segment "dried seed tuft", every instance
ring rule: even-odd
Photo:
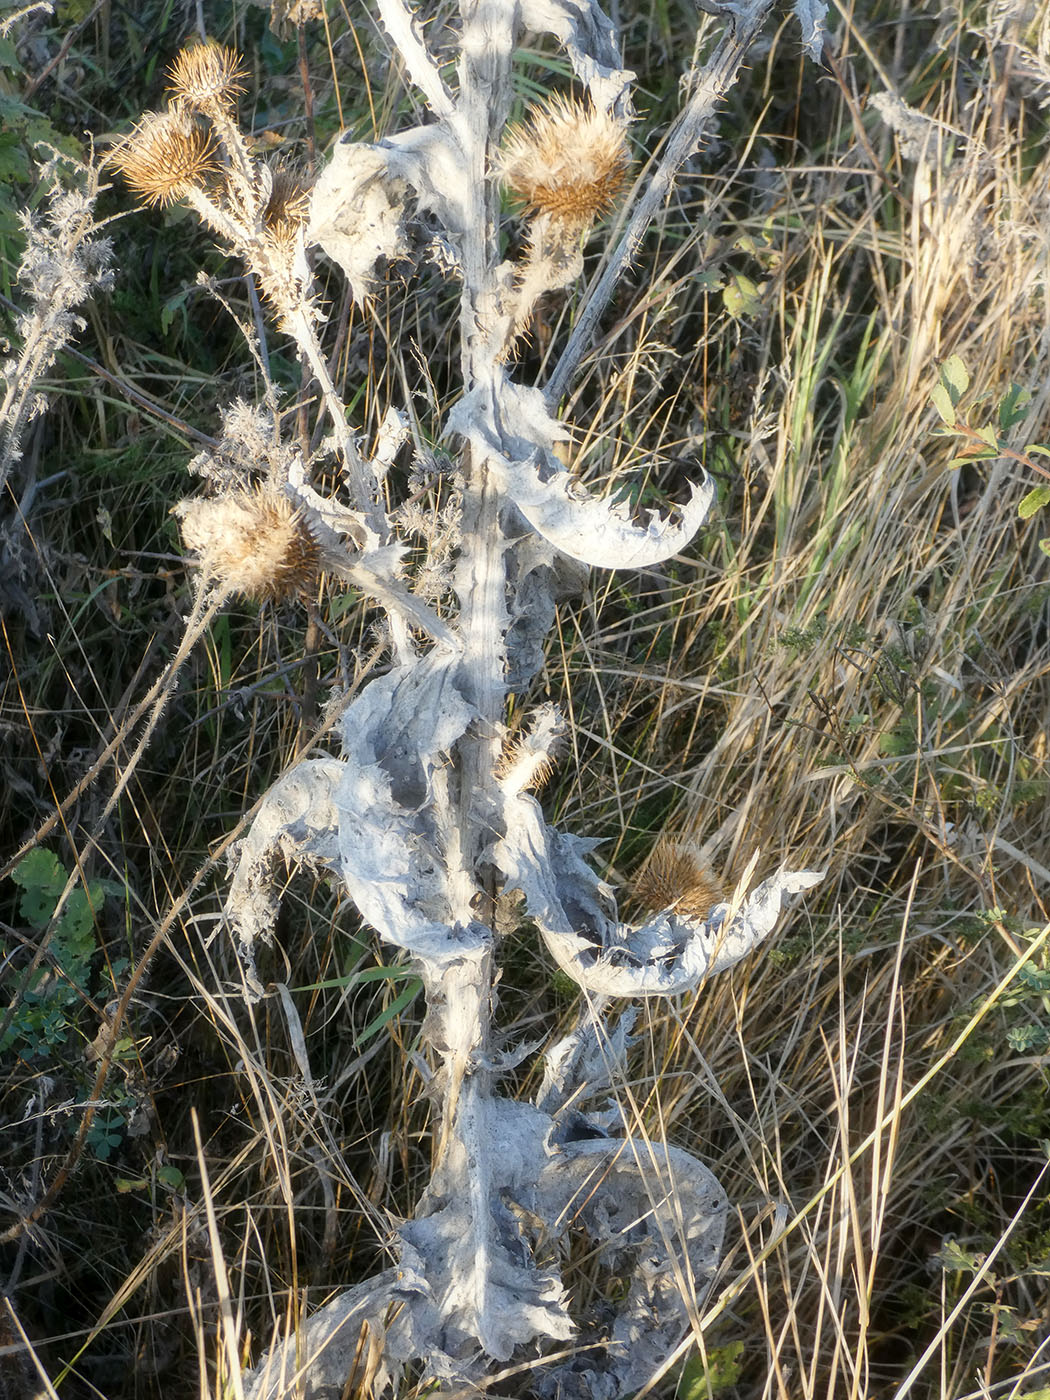
[[[583,227],[610,210],[623,188],[631,165],[625,123],[609,113],[598,112],[588,104],[556,94],[522,125],[511,130],[501,153],[500,170],[504,183],[531,212],[543,214],[568,224]]]
[[[565,721],[554,705],[544,704],[534,711],[527,726],[505,736],[495,774],[507,795],[517,794],[529,789],[537,790],[545,784],[554,772],[557,757],[563,747],[565,731]]]
[[[146,206],[169,206],[185,197],[191,189],[200,187],[209,175],[216,171],[215,148],[211,136],[185,117],[173,112],[147,114],[126,140],[108,159],[119,170],[132,190]]]
[[[282,599],[307,589],[315,579],[321,565],[320,548],[303,515],[289,499],[272,488],[250,489],[238,488],[218,497],[183,501],[174,509],[181,522],[184,545],[198,555],[201,568],[227,593],[235,593],[261,601]]]
[[[234,106],[237,95],[244,92],[247,75],[236,52],[230,48],[214,43],[200,43],[182,50],[169,72],[169,87],[176,105],[209,114],[217,108],[228,110]]]
[[[299,227],[308,220],[310,208],[310,187],[296,171],[286,166],[278,166],[272,173],[272,184],[270,196],[264,214],[264,223],[273,230],[289,226]]]
[[[678,917],[699,921],[705,920],[714,906],[722,901],[724,897],[720,881],[694,844],[661,839],[653,850],[646,865],[635,877],[631,886],[631,893],[638,906],[647,911],[672,910]]]
[[[556,761],[549,753],[535,752],[521,736],[504,740],[496,769],[496,777],[506,789],[513,792],[542,789],[555,771]]]

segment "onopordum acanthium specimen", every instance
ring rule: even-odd
[[[528,696],[559,596],[580,582],[580,567],[651,569],[686,547],[709,510],[714,488],[704,475],[676,513],[639,522],[624,504],[590,495],[557,455],[569,432],[555,414],[613,286],[772,7],[771,0],[740,0],[715,7],[727,22],[623,228],[546,384],[529,386],[514,376],[514,349],[540,297],[579,278],[592,222],[622,197],[628,170],[630,87],[610,20],[590,0],[462,0],[454,82],[402,0],[377,0],[382,22],[430,116],[373,144],[341,139],[308,200],[294,179],[256,159],[235,123],[235,97],[242,75],[230,51],[204,48],[176,66],[170,111],[147,118],[115,159],[146,201],[186,200],[253,272],[282,329],[292,335],[319,385],[347,498],[322,497],[309,483],[310,465],[263,414],[238,404],[228,412],[223,449],[196,461],[214,494],[181,507],[187,537],[213,590],[269,596],[306,586],[319,569],[351,582],[383,607],[389,620],[390,668],[344,704],[339,755],[304,759],[273,785],[241,847],[225,910],[244,957],[249,989],[261,996],[252,950],[273,928],[277,856],[333,872],[370,928],[413,961],[424,981],[437,1122],[431,1183],[392,1244],[398,1265],[327,1303],[292,1336],[276,1342],[243,1382],[250,1397],[338,1395],[361,1356],[375,1392],[394,1387],[408,1364],[453,1387],[476,1383],[503,1365],[528,1362],[537,1394],[603,1400],[633,1392],[655,1373],[710,1285],[720,1254],[727,1201],[713,1173],[684,1151],[633,1138],[615,1110],[585,1111],[607,1085],[628,1044],[632,1013],[606,1021],[609,1000],[685,993],[741,958],[771,932],[785,899],[817,883],[817,872],[779,870],[732,904],[677,900],[638,927],[620,921],[613,892],[587,863],[592,843],[552,827],[528,789],[555,749],[564,723],[551,706],[539,707],[508,757],[507,698]],[[366,299],[382,264],[423,247],[459,282],[461,395],[435,429],[457,454],[455,519],[433,557],[409,575],[405,568],[407,512],[382,506],[385,472],[409,424],[395,408],[371,457],[362,452],[326,366],[307,250],[319,247],[344,270],[355,299]],[[500,898],[516,894],[552,957],[584,991],[578,1028],[549,1050],[535,1103],[514,1102],[496,1092],[500,1075],[530,1051],[498,1051],[492,1037]],[[572,65],[582,96],[553,98],[511,131],[512,56],[525,30],[554,37]],[[600,1262],[630,1280],[624,1297],[585,1318],[571,1316],[552,1241],[571,1227],[590,1236]],[[503,188],[527,220],[525,251],[504,261],[499,238]],[[795,7],[812,54],[819,53],[822,5],[803,0]]]

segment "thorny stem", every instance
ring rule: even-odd
[[[20,317],[12,303],[4,299],[4,305],[14,313],[15,323],[23,342],[17,362],[5,372],[6,390],[0,405],[0,489],[4,485],[18,454],[23,430],[32,415],[35,386],[69,337],[70,331],[64,328],[74,314],[73,308],[88,296],[91,277],[83,269],[79,274],[82,287],[76,293],[51,296],[46,301],[37,297],[32,314]],[[86,247],[103,225],[94,221],[94,197],[98,184],[91,184],[92,196],[81,216],[60,231],[59,245],[62,253],[72,260],[77,249]]]
[[[318,384],[339,450],[355,505],[379,540],[385,541],[389,533],[387,522],[379,506],[367,468],[347,423],[344,408],[331,378],[308,303],[304,297],[296,307],[286,312],[284,319],[287,330],[291,333]],[[202,220],[236,249],[242,249],[249,234],[238,222],[214,203],[203,190],[192,186],[186,193],[186,198]],[[230,149],[239,149],[231,136]]]
[[[395,49],[405,63],[410,79],[425,96],[437,119],[449,119],[455,111],[455,104],[440,77],[440,73],[420,36],[418,20],[408,10],[401,0],[377,0],[379,15]]]
[[[228,159],[227,176],[231,190],[235,191],[241,207],[252,214],[257,222],[261,214],[260,201],[261,192],[259,177],[242,132],[222,101],[215,100],[205,105],[204,110],[215,129]]]
[[[331,378],[316,332],[307,308],[301,305],[287,316],[287,324],[318,383],[343,461],[356,506],[366,517],[369,525],[381,540],[389,533],[369,482],[366,467],[346,420],[345,411]]]
[[[242,225],[223,210],[199,187],[191,185],[184,191],[184,197],[206,226],[216,232],[236,249],[242,248],[245,240],[245,231]]]
[[[669,134],[663,156],[636,203],[627,226],[573,327],[569,340],[544,390],[548,405],[555,406],[564,395],[582,357],[591,344],[597,325],[620,279],[632,258],[646,229],[671,190],[674,180],[684,163],[697,148],[703,130],[727,90],[733,85],[747,52],[771,8],[772,0],[753,0],[749,8],[736,16],[715,50],[688,103]]]
[[[493,894],[478,866],[498,807],[494,769],[499,749],[498,726],[505,704],[506,547],[499,520],[499,492],[485,460],[466,446],[462,458],[463,493],[462,536],[464,543],[454,582],[460,603],[460,632],[466,658],[461,675],[462,691],[480,716],[458,745],[458,811],[446,827],[457,850],[447,852],[455,920],[464,925],[491,920]],[[462,374],[466,391],[491,382],[495,369],[487,337],[478,334],[479,303],[498,262],[496,189],[487,171],[489,145],[497,138],[506,115],[514,21],[513,12],[497,0],[465,0],[461,7],[463,32],[486,37],[485,48],[461,55],[459,101],[454,125],[465,160],[464,184],[468,194],[462,249],[464,276],[460,321]],[[474,1102],[488,1094],[490,1075],[484,1067],[488,1025],[492,1007],[492,940],[480,954],[483,974],[475,979],[454,964],[443,976],[442,996],[447,1075],[438,1156],[440,1161],[461,1117],[469,1124]],[[475,1212],[487,1211],[489,1183],[476,1175],[471,1187]],[[462,1043],[466,1027],[472,1043]]]

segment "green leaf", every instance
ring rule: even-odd
[[[951,1272],[971,1272],[976,1273],[981,1267],[983,1259],[979,1254],[967,1251],[952,1238],[946,1238],[941,1248],[934,1257],[941,1267]]]
[[[355,1041],[355,1050],[360,1048],[400,1015],[422,991],[423,984],[419,978],[411,977],[407,985],[393,1001],[361,1031]]]
[[[383,965],[365,969],[352,971],[342,976],[291,988],[296,993],[340,988],[344,989],[361,984],[375,981],[413,978],[413,974],[404,967]]]
[[[1043,1027],[1032,1024],[1009,1028],[1006,1035],[1007,1043],[1014,1052],[1021,1054],[1026,1054],[1035,1051],[1042,1051],[1046,1045],[1048,1036],[1047,1030]]]
[[[1036,443],[1027,445],[1024,452],[1028,455],[1036,455],[1050,457],[1050,445]]]
[[[941,384],[950,396],[953,405],[957,405],[968,388],[970,383],[970,377],[959,355],[951,355],[942,365],[940,371],[940,378]]]
[[[1050,502],[1050,485],[1042,485],[1034,488],[1025,494],[1018,506],[1018,514],[1021,519],[1029,519],[1036,513]]]
[[[1050,537],[1046,537],[1039,540],[1038,544],[1041,551],[1050,557]]]
[[[158,1181],[174,1190],[179,1191],[185,1187],[185,1178],[183,1174],[176,1166],[165,1164],[158,1167],[156,1173]]]
[[[52,851],[42,848],[36,848],[25,856],[11,873],[11,879],[24,888],[52,887],[56,885],[60,889],[65,880],[66,875],[58,859]]]
[[[5,188],[16,182],[29,183],[32,177],[32,172],[28,158],[18,137],[11,133],[4,133],[0,138],[0,180]]]
[[[985,445],[968,444],[960,455],[953,459],[953,463],[964,464],[993,459],[1000,455],[999,448]]]
[[[888,757],[899,757],[913,752],[915,747],[915,739],[913,735],[896,731],[881,733],[878,738],[878,749],[881,754]]]
[[[943,421],[950,427],[955,425],[956,419],[954,402],[947,388],[942,384],[937,384],[931,391],[930,398],[935,409]]]
[[[1003,432],[1009,432],[1025,415],[1025,409],[1031,398],[1031,393],[1019,385],[1011,383],[999,406],[998,414],[1000,427]]]
[[[194,294],[198,292],[198,287],[194,284],[179,291],[165,301],[160,308],[160,322],[162,333],[167,336],[176,317],[180,318],[180,323],[185,325],[187,314],[187,303]]]
[[[713,269],[706,269],[696,274],[693,283],[696,288],[708,292],[715,292],[721,290],[724,285],[724,280],[721,274]]]
[[[130,1179],[117,1176],[113,1182],[118,1193],[125,1194],[146,1189],[148,1182],[146,1178]]]
[[[1022,965],[1018,970],[1018,981],[1022,982],[1040,994],[1050,994],[1050,969],[1041,969],[1029,962]]]
[[[723,291],[723,301],[727,312],[733,319],[756,318],[762,310],[762,292],[765,284],[758,284],[742,274],[734,274]]]
[[[744,1346],[743,1341],[734,1341],[723,1347],[709,1349],[704,1357],[697,1353],[691,1356],[684,1366],[676,1393],[679,1400],[705,1400],[721,1391],[737,1384],[741,1375]]]
[[[62,910],[56,929],[57,936],[72,948],[81,945],[90,934],[93,924],[92,911],[87,898],[82,890],[74,889],[70,894]]]
[[[20,915],[34,928],[41,931],[46,928],[53,914],[57,901],[66,882],[67,876],[57,857],[49,850],[38,848],[26,855],[12,873],[11,878],[25,890],[19,904]]]

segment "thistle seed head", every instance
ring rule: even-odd
[[[238,95],[244,91],[247,74],[236,51],[215,43],[200,43],[183,49],[169,71],[169,86],[175,105],[208,114],[217,107],[227,111],[234,106]]]
[[[186,547],[197,554],[202,570],[225,591],[261,601],[274,601],[305,591],[317,576],[321,563],[321,550],[302,512],[285,496],[270,487],[255,489],[237,488],[215,498],[185,500],[175,507]]]
[[[109,158],[141,202],[150,207],[162,207],[178,202],[192,189],[201,187],[209,175],[216,171],[215,148],[211,136],[181,114],[170,112],[147,114],[125,141]]]
[[[612,208],[625,183],[631,165],[624,121],[576,100],[555,94],[522,125],[511,130],[500,157],[500,171],[504,184],[531,211],[569,224],[583,227]]]
[[[703,922],[724,896],[720,881],[693,843],[661,839],[654,848],[645,867],[635,876],[631,888],[632,897],[643,910],[654,912],[669,909],[680,918]]]
[[[295,228],[305,223],[309,216],[311,190],[305,180],[295,171],[285,166],[278,166],[272,173],[272,184],[270,196],[263,217],[268,228],[275,231],[291,226]]]

